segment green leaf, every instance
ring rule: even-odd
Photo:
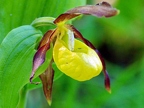
[[[5,37],[0,46],[0,86],[1,84],[0,91],[0,108],[16,108],[17,104],[19,100],[19,93],[21,89],[25,84],[29,82],[29,78],[31,73],[32,61],[33,56],[35,52],[35,48],[36,44],[40,39],[42,37],[42,33],[38,30],[32,27],[32,26],[27,25],[15,29],[8,33],[9,34]]]
[[[47,26],[54,25],[53,21],[56,19],[52,17],[41,17],[36,19],[30,24],[35,27]]]

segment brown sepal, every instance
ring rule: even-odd
[[[99,17],[105,16],[103,17],[109,17],[117,15],[119,11],[111,6],[109,3],[105,2],[102,2],[95,5],[92,5],[80,6],[67,11],[66,13],[72,13],[70,14],[74,13],[72,14],[77,13],[83,14],[90,15],[91,15]]]
[[[32,72],[30,77],[30,81],[32,84],[32,80],[36,71],[39,67],[40,66],[44,63],[47,50],[50,48],[50,44],[52,40],[51,39],[53,36],[55,32],[55,30],[52,31],[51,29],[50,31],[46,32],[40,43],[37,51],[34,56],[33,61],[33,67]]]
[[[60,22],[66,21],[71,19],[82,14],[89,15],[91,15],[99,17],[104,17],[102,16],[107,17],[109,17],[117,15],[119,12],[120,11],[112,7],[109,3],[105,2],[100,2],[102,3],[99,3],[95,5],[90,5],[80,6],[67,11],[67,12],[64,13],[57,17],[54,22],[56,24]]]
[[[46,44],[40,48],[38,50],[34,56],[33,61],[33,67],[32,72],[30,77],[30,81],[32,84],[32,80],[34,76],[35,72],[38,68],[39,66],[43,64],[45,60],[45,56],[47,51],[50,47],[50,43],[48,43]],[[37,83],[36,82],[36,84],[37,84]]]
[[[53,30],[50,30],[46,32],[40,42],[40,45],[39,43],[38,49],[50,41],[50,37],[53,32]]]
[[[100,53],[96,48],[95,50],[99,57],[102,63],[103,67],[103,71],[105,79],[104,83],[105,81],[105,87],[108,92],[111,93],[110,83],[110,79],[108,73],[106,69],[106,65],[104,60]]]
[[[49,105],[51,105],[52,101],[52,90],[53,82],[54,74],[54,70],[52,69],[52,65],[53,59],[50,63],[50,64],[46,71],[39,76],[41,80],[42,81],[44,94],[46,98]]]

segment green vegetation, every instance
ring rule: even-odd
[[[144,32],[143,28],[144,24],[144,18],[143,9],[144,11],[143,1],[139,0],[130,2],[125,0],[116,0],[116,2],[111,5],[120,10],[120,14],[114,17],[110,18],[96,18],[92,16],[84,16],[77,18],[77,20],[73,21],[73,25],[83,34],[83,36],[93,43],[100,52],[106,61],[107,67],[111,80],[111,87],[112,93],[110,94],[105,90],[104,86],[103,76],[102,72],[99,76],[88,81],[82,82],[76,81],[65,75],[63,75],[53,83],[52,102],[51,108],[120,108],[143,108],[144,96],[144,87],[143,83],[144,77],[144,40]],[[0,108],[50,108],[44,96],[41,84],[37,85],[31,84],[29,82],[29,78],[31,73],[33,56],[36,51],[36,48],[44,32],[50,28],[46,27],[40,28],[42,30],[40,31],[29,25],[33,22],[32,21],[39,17],[43,17],[47,16],[56,17],[67,10],[74,7],[87,4],[94,4],[93,0],[71,0],[25,0],[0,0]],[[54,70],[57,72],[55,79],[59,77],[59,71],[53,63]],[[33,82],[40,82],[40,78],[36,78]],[[40,70],[45,70],[45,65]],[[47,55],[49,59],[52,56]],[[19,35],[19,39],[15,36]],[[20,95],[20,102],[19,99],[19,93]],[[18,101],[19,103],[17,107]]]

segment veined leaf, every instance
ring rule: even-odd
[[[13,30],[5,37],[0,46],[0,108],[16,108],[17,105],[19,100],[19,93],[21,89],[25,84],[29,82],[29,78],[31,73],[32,61],[33,56],[35,52],[35,47],[38,41],[42,36],[42,33],[38,30],[32,27],[33,26],[25,25],[27,26],[22,26]]]

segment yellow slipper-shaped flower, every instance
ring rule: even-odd
[[[57,39],[54,46],[53,53],[53,57],[56,64],[59,69],[68,76],[69,76],[74,79],[79,81],[83,81],[88,80],[98,75],[99,75],[102,70],[102,65],[101,61],[95,51],[90,48],[80,41],[75,39],[74,42],[74,49],[75,50],[71,51],[67,48],[67,46],[64,41],[58,38]]]

